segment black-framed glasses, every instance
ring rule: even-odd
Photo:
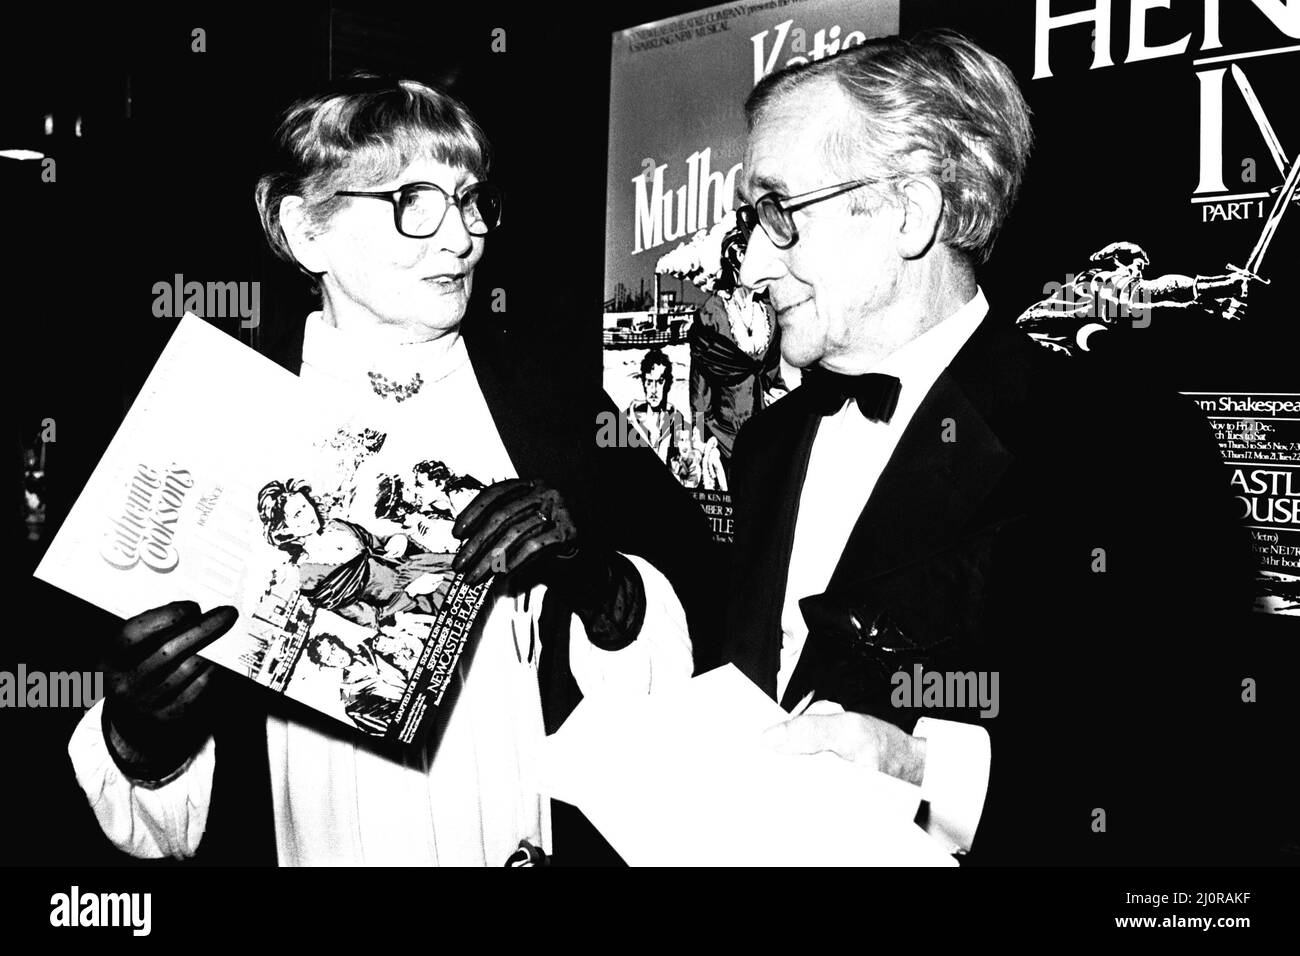
[[[860,179],[821,188],[791,197],[787,197],[778,192],[769,192],[760,197],[752,204],[744,204],[736,210],[739,224],[747,243],[756,225],[761,227],[775,248],[784,250],[793,246],[798,241],[798,233],[792,214],[796,211],[843,194],[855,189],[884,181],[879,179]]]
[[[472,236],[484,236],[501,225],[503,194],[499,188],[484,181],[472,184],[455,197],[450,196],[438,185],[425,182],[414,182],[389,191],[336,191],[335,196],[375,198],[390,202],[393,206],[395,227],[400,234],[412,238],[426,238],[435,234],[440,227],[450,206],[456,205],[467,233]]]

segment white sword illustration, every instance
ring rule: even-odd
[[[1244,268],[1238,270],[1253,279],[1267,284],[1268,280],[1262,279],[1259,274],[1259,269],[1280,222],[1300,185],[1300,156],[1297,156],[1290,169],[1282,187],[1278,193],[1258,239]],[[1245,302],[1233,296],[1223,316],[1229,320],[1236,320]],[[1229,268],[1238,269],[1230,264]]]

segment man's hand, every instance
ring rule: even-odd
[[[896,726],[871,716],[846,712],[837,704],[818,700],[803,714],[768,729],[763,736],[764,742],[778,752],[792,754],[834,753],[844,759],[919,786],[924,776],[927,740],[909,735]]]
[[[1198,296],[1218,301],[1222,301],[1234,298],[1244,300],[1249,293],[1252,282],[1259,281],[1259,277],[1239,267],[1229,266],[1229,271],[1223,274],[1210,276],[1196,276],[1195,286]]]
[[[1229,271],[1223,275],[1211,276],[1197,276],[1194,285],[1197,301],[1207,308],[1212,308],[1204,300],[1209,299],[1213,301],[1216,307],[1222,309],[1222,317],[1230,321],[1240,320],[1245,316],[1250,288],[1256,282],[1268,284],[1268,281],[1240,267],[1229,265]]]
[[[227,632],[239,616],[233,607],[219,607],[203,615],[195,602],[182,601],[151,609],[128,620],[108,646],[103,665],[108,692],[105,705],[107,740],[130,775],[142,780],[158,780],[177,768],[197,750],[210,731],[205,696],[216,666],[196,655],[198,651]]]

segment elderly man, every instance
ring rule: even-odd
[[[827,751],[922,786],[921,824],[952,851],[983,862],[1205,862],[1245,851],[1235,831],[1244,818],[1220,802],[1241,785],[1225,765],[1251,766],[1242,669],[1232,657],[1224,622],[1246,609],[1244,543],[1233,521],[1216,448],[1200,413],[1177,395],[1133,381],[1091,381],[1071,363],[1037,348],[1014,327],[1015,315],[990,306],[976,280],[1019,190],[1031,142],[1030,115],[1008,67],[963,37],[939,33],[872,41],[832,58],[770,75],[745,104],[749,130],[740,215],[750,234],[740,280],[771,298],[786,360],[804,369],[804,385],[742,429],[731,465],[737,532],[726,655],[788,709],[811,708],[768,732],[771,745],[791,753]]]

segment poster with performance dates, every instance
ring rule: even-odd
[[[1249,530],[1256,562],[1255,610],[1300,618],[1300,394],[1240,393],[1187,393],[1200,407],[1213,426],[1239,508],[1238,517]]]
[[[959,28],[1009,64],[1032,112],[1035,140],[1024,188],[991,259],[978,275],[992,308],[1047,351],[1085,369],[1084,387],[1102,389],[1119,376],[1181,393],[1196,402],[1214,430],[1225,463],[1224,484],[1253,543],[1256,587],[1252,633],[1274,632],[1300,613],[1300,475],[1300,385],[1297,374],[1300,334],[1295,311],[1296,265],[1300,260],[1300,113],[1293,107],[1300,56],[1300,7],[1293,3],[1041,3],[1008,4],[997,23],[938,4],[914,19],[904,3],[901,33],[934,25]]]

